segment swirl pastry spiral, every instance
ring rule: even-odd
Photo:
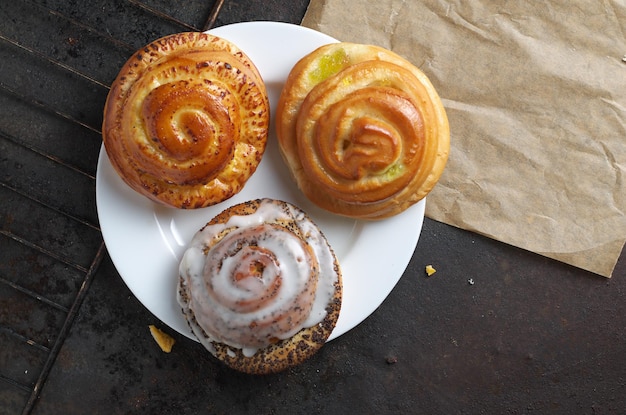
[[[309,199],[322,208],[345,216],[367,219],[380,219],[400,213],[426,196],[438,180],[445,166],[449,151],[449,127],[445,111],[437,93],[425,74],[409,62],[395,53],[379,47],[344,42],[322,46],[300,60],[290,72],[280,97],[277,109],[277,133],[280,150],[299,187]]]
[[[249,373],[273,373],[302,362],[316,352],[324,343],[334,328],[341,305],[341,275],[337,259],[322,233],[303,211],[288,203],[270,199],[260,199],[236,205],[225,210],[213,219],[194,236],[181,261],[179,268],[178,301],[193,332],[209,351],[232,368]]]
[[[264,153],[269,129],[269,103],[264,83],[257,69],[248,57],[230,41],[204,33],[189,32],[175,34],[159,39],[136,52],[123,67],[113,83],[105,105],[103,125],[103,142],[112,165],[125,182],[133,189],[156,202],[179,208],[198,208],[216,204],[238,193],[256,169]]]

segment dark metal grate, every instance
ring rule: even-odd
[[[93,278],[106,252],[99,230],[95,204],[95,167],[101,143],[100,130],[102,108],[110,83],[125,60],[140,46],[165,34],[189,30],[205,30],[215,25],[224,1],[189,1],[181,8],[178,2],[128,0],[81,2],[57,0],[16,0],[0,4],[0,109],[0,368],[0,413],[31,413]]]

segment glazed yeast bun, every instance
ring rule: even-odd
[[[171,35],[160,39],[137,51],[124,65],[113,83],[105,105],[103,125],[103,139],[107,154],[114,168],[124,181],[137,192],[157,202],[178,208],[198,208],[216,204],[238,193],[256,169],[265,151],[269,126],[269,103],[265,86],[257,69],[251,61],[237,46],[226,40],[204,33],[189,32]]]
[[[195,235],[184,254],[179,267],[178,301],[193,333],[212,354],[231,368],[250,374],[265,374],[278,372],[301,363],[315,353],[322,347],[334,328],[339,315],[342,297],[342,284],[339,264],[324,235],[302,210],[286,202],[269,199],[259,199],[229,207],[214,218]]]
[[[276,121],[280,151],[299,187],[312,202],[329,211],[349,217],[368,219],[379,219],[398,214],[425,197],[437,182],[445,166],[449,151],[449,127],[445,110],[435,89],[425,74],[407,60],[392,52],[376,46],[347,43],[335,43],[318,48],[297,62],[288,77],[277,106]]]

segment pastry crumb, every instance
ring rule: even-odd
[[[392,365],[390,364],[394,364],[398,362],[398,360],[396,356],[390,355],[385,358],[386,363]]]
[[[425,267],[425,271],[428,276],[432,276],[436,271],[436,270],[432,265],[428,265]]]
[[[151,331],[152,336],[159,346],[164,353],[170,353],[175,342],[174,338],[164,332],[153,325],[149,325],[150,333]]]

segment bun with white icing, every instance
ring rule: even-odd
[[[181,261],[179,270],[178,301],[193,333],[212,354],[231,368],[250,374],[276,373],[299,364],[313,355],[323,346],[334,328],[339,315],[342,297],[341,272],[336,256],[321,231],[302,210],[286,202],[270,199],[259,199],[232,206],[215,217],[194,236]]]

